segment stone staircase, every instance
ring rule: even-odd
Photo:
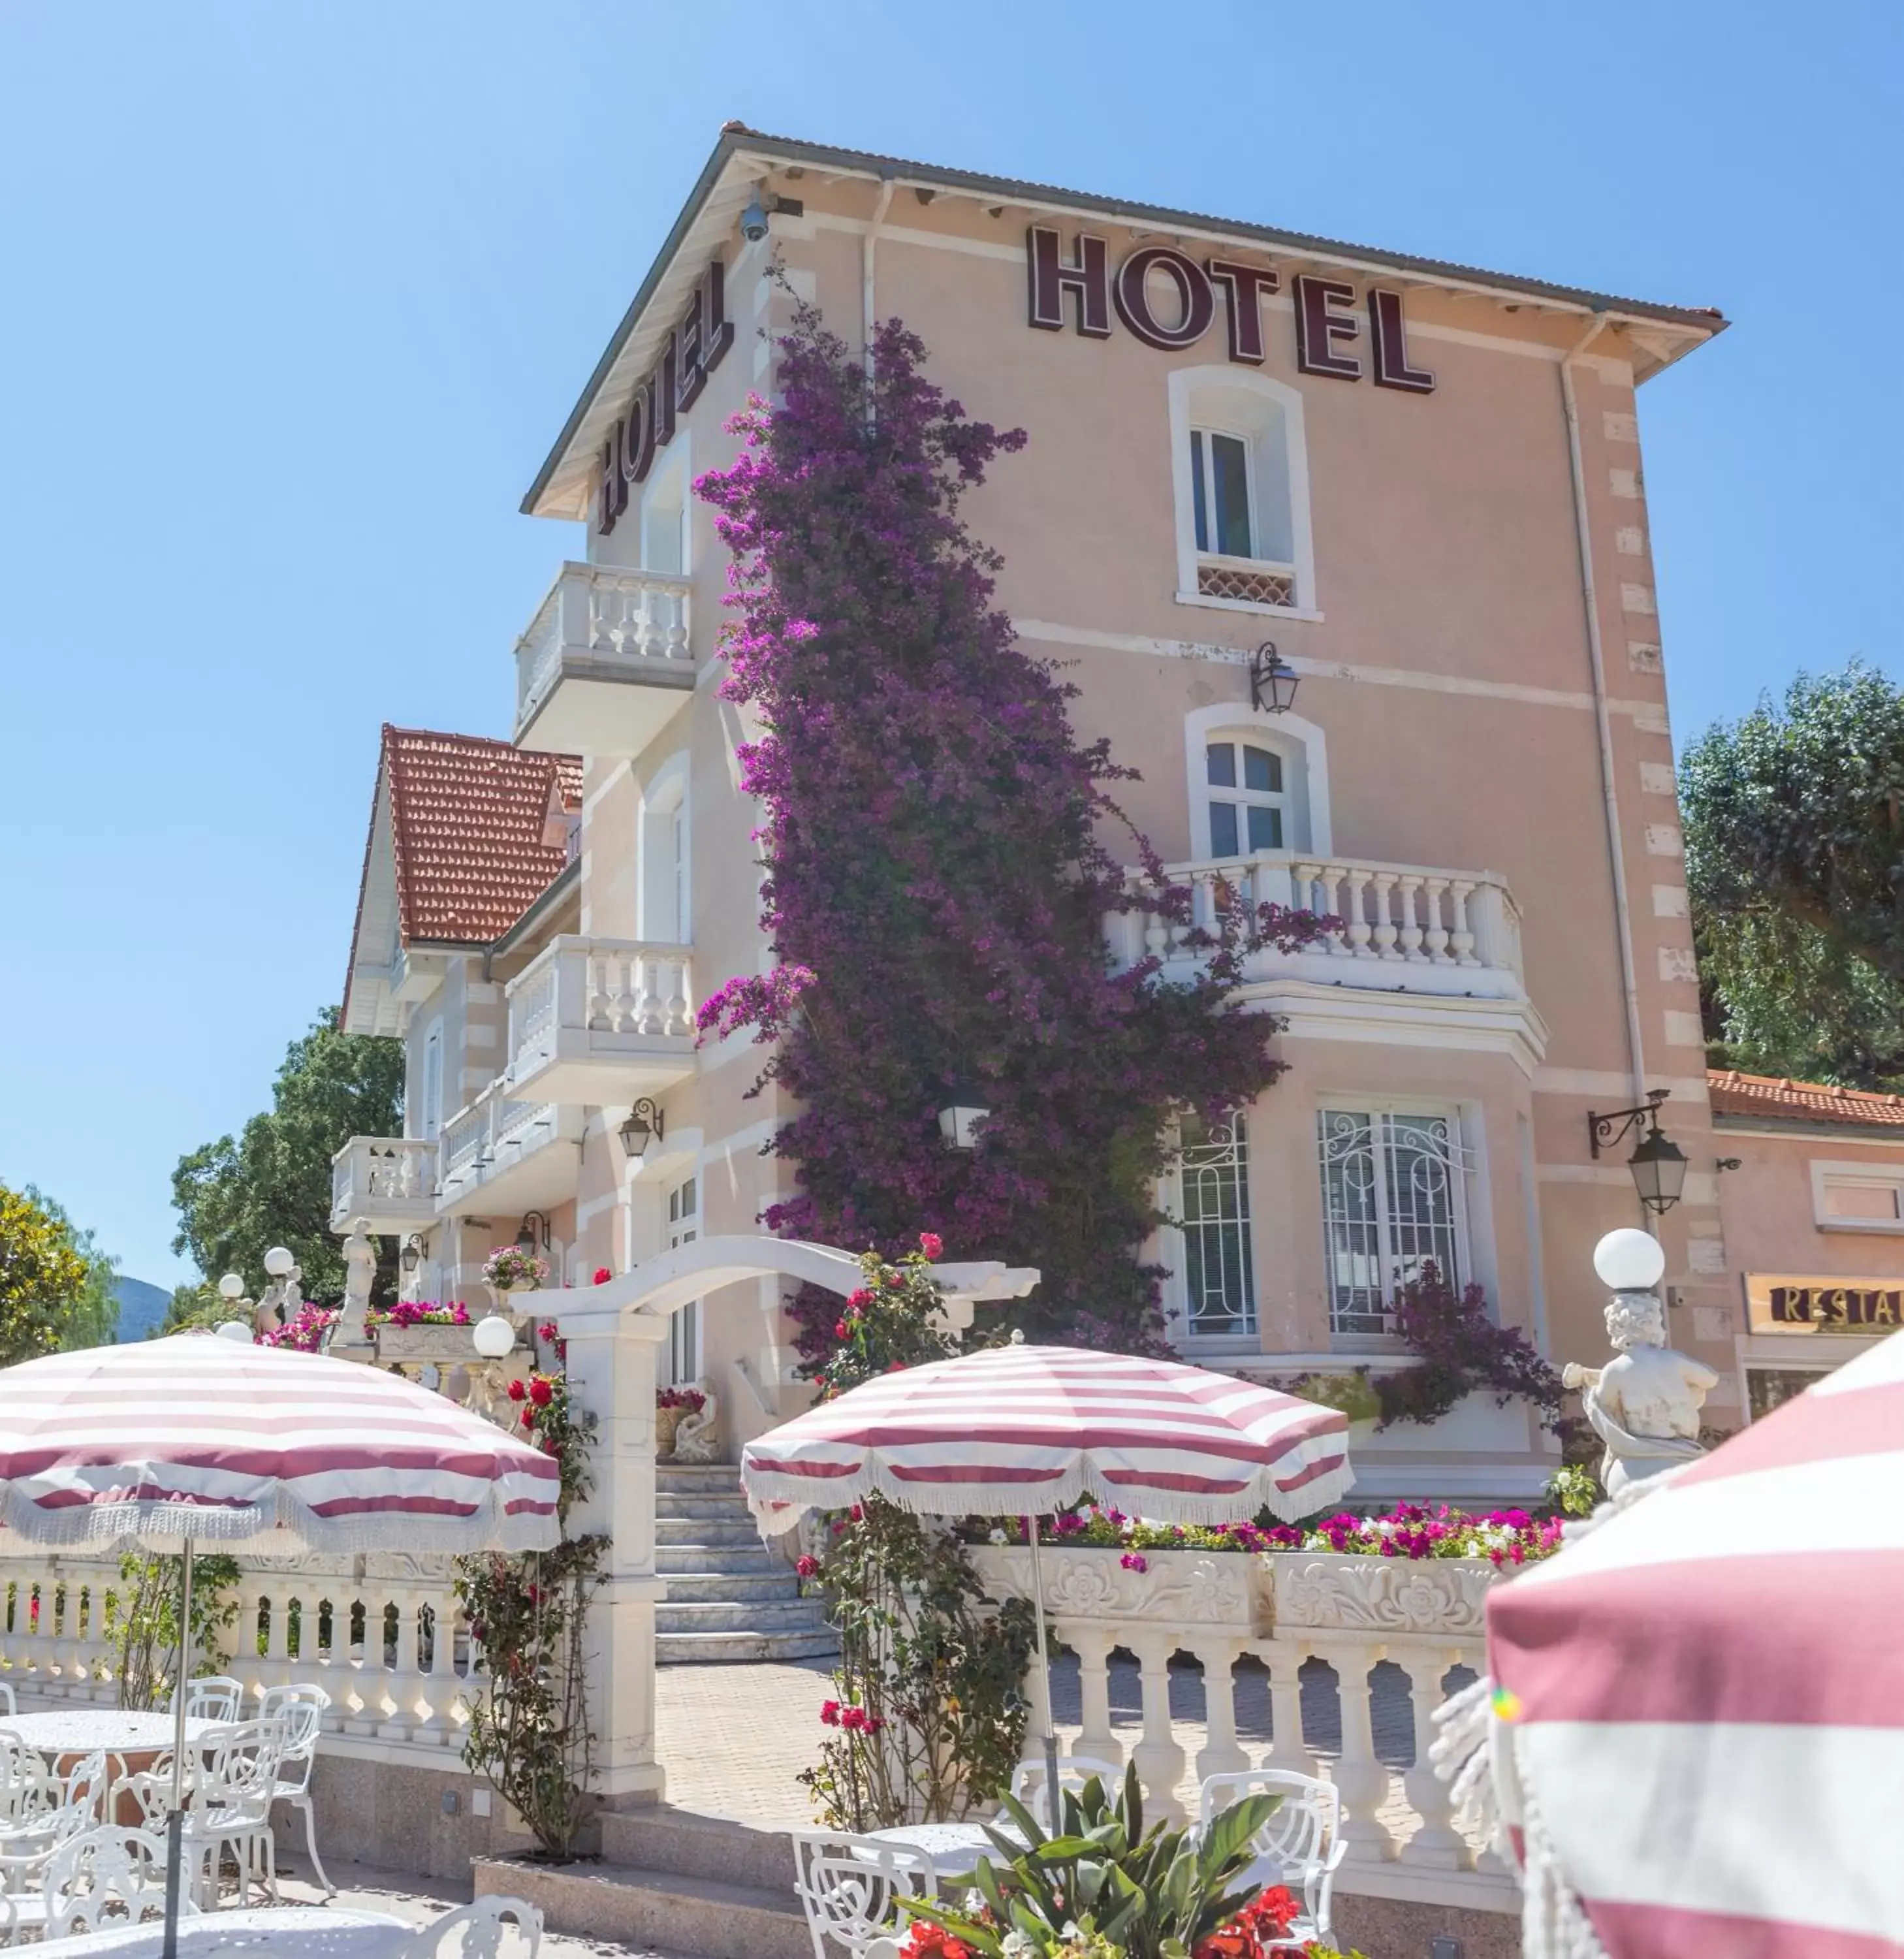
[[[838,1644],[818,1600],[800,1597],[798,1581],[788,1565],[763,1543],[741,1490],[737,1468],[732,1465],[657,1466],[656,1571],[666,1582],[666,1598],[656,1608],[656,1659],[659,1664],[791,1661],[830,1656]]]

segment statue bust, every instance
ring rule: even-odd
[[[338,1345],[362,1345],[368,1340],[365,1316],[370,1305],[378,1262],[377,1249],[367,1218],[356,1218],[341,1249],[345,1268],[344,1298],[332,1339]]]
[[[1711,1368],[1667,1345],[1664,1309],[1652,1288],[1664,1272],[1664,1253],[1647,1233],[1626,1230],[1608,1234],[1595,1250],[1596,1271],[1615,1289],[1604,1312],[1607,1334],[1616,1358],[1598,1370],[1569,1363],[1562,1373],[1564,1385],[1580,1392],[1585,1416],[1604,1445],[1600,1478],[1610,1499],[1630,1486],[1694,1459],[1703,1453],[1699,1439],[1702,1403],[1719,1378]]]

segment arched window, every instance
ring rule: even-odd
[[[1290,847],[1291,840],[1283,756],[1274,749],[1247,740],[1224,738],[1205,745],[1205,778],[1212,856],[1220,858]]]
[[[1252,716],[1232,703],[1195,710],[1185,717],[1185,769],[1190,802],[1191,856],[1198,860],[1247,856],[1268,849],[1328,856],[1331,849],[1325,739],[1321,727],[1296,715]]]
[[[1170,376],[1170,420],[1176,495],[1180,601],[1252,611],[1307,613],[1315,608],[1301,396],[1296,390],[1268,376],[1226,366],[1179,369]]]

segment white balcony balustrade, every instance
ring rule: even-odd
[[[546,1210],[573,1195],[582,1133],[582,1111],[579,1106],[563,1105],[541,1095],[529,1100],[515,1094],[506,1079],[493,1081],[445,1125],[440,1147],[442,1171],[436,1214],[452,1216],[492,1207],[503,1211]]]
[[[641,753],[693,691],[694,668],[689,633],[689,582],[682,577],[570,562],[564,563],[517,646],[518,700],[515,740],[524,749],[609,757],[631,757]]]
[[[696,1065],[690,948],[680,945],[562,935],[557,938],[507,988],[509,1024],[508,1079],[514,1096],[599,1107],[657,1094],[687,1076]]]
[[[338,1233],[347,1232],[354,1218],[367,1218],[374,1233],[405,1234],[427,1229],[435,1220],[437,1148],[435,1141],[388,1137],[354,1137],[334,1155],[331,1227]]]
[[[1265,903],[1341,921],[1338,928],[1309,947],[1287,953],[1268,948],[1246,957],[1244,985],[1282,977],[1331,986],[1485,999],[1525,1001],[1518,910],[1504,879],[1497,875],[1264,851],[1247,858],[1166,865],[1169,880],[1191,889],[1192,925],[1141,910],[1119,915],[1108,922],[1113,954],[1123,967],[1147,956],[1188,966],[1200,956],[1188,941],[1195,927],[1213,929],[1224,915],[1249,914]]]

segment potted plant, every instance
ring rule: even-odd
[[[443,1367],[468,1364],[475,1359],[470,1313],[465,1303],[400,1301],[387,1308],[372,1308],[365,1315],[365,1326],[380,1362]]]
[[[658,1389],[656,1395],[656,1456],[663,1460],[673,1456],[677,1430],[684,1416],[690,1411],[699,1412],[705,1405],[705,1395],[693,1388],[671,1386]]]
[[[529,1249],[512,1243],[493,1250],[481,1269],[483,1280],[500,1299],[507,1296],[537,1290],[550,1275],[549,1262]]]

